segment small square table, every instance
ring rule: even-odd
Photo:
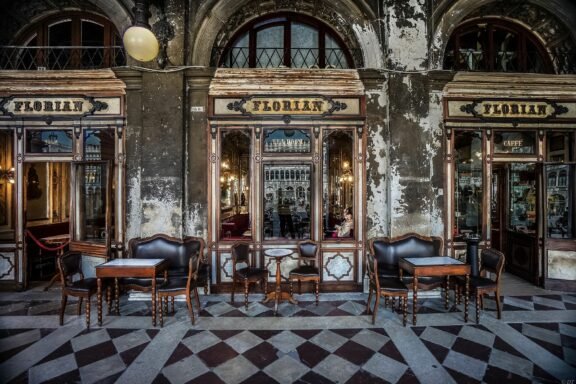
[[[118,302],[119,291],[118,282],[118,278],[123,277],[138,277],[151,278],[152,312],[152,324],[156,327],[156,277],[160,272],[164,272],[164,278],[167,279],[167,270],[169,263],[167,259],[160,258],[152,259],[127,258],[123,259],[115,259],[96,266],[97,288],[98,314],[98,324],[102,325],[102,278],[114,278],[116,291],[115,295],[116,303],[116,312],[119,313]]]
[[[418,277],[423,276],[444,276],[448,279],[449,276],[465,276],[465,288],[464,319],[466,323],[468,320],[468,306],[469,284],[469,278],[471,269],[470,265],[448,256],[432,256],[430,257],[408,257],[399,259],[399,275],[402,280],[403,271],[410,273],[413,277],[413,324],[416,325],[417,293]]]

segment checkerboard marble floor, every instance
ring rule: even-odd
[[[74,303],[69,303],[64,326],[58,326],[59,292],[57,288],[44,293],[39,289],[18,293],[0,293],[0,382],[5,383],[214,383],[380,383],[559,383],[576,379],[576,294],[550,294],[534,296],[505,296],[503,320],[496,320],[494,300],[486,300],[479,324],[463,321],[462,306],[453,306],[445,311],[442,298],[430,297],[419,300],[418,325],[402,327],[400,314],[381,306],[375,325],[365,311],[366,294],[322,294],[320,304],[316,306],[312,295],[300,295],[298,305],[281,303],[277,317],[273,313],[273,303],[261,304],[262,295],[252,295],[247,311],[241,302],[229,303],[229,295],[202,296],[196,325],[191,325],[184,301],[176,301],[176,313],[167,316],[163,327],[153,327],[150,320],[151,306],[146,297],[132,294],[121,297],[121,316],[105,316],[102,327],[97,326],[94,304],[91,330],[86,329],[84,315],[76,316]],[[470,305],[471,320],[475,309]]]

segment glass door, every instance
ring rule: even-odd
[[[76,246],[82,245],[83,249],[90,250],[90,254],[107,256],[110,248],[111,236],[114,232],[112,227],[113,219],[112,187],[109,161],[74,162],[74,227],[73,240]]]
[[[506,221],[507,229],[506,238],[507,270],[537,285],[539,284],[540,270],[538,243],[539,233],[538,223],[540,218],[538,214],[539,209],[538,202],[537,168],[535,163],[509,163],[508,168],[508,183],[507,216]]]

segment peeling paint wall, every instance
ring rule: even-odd
[[[415,70],[427,68],[428,59],[427,54],[427,27],[426,0],[406,0],[402,1],[386,0],[385,5],[388,18],[387,61],[387,67],[391,69],[402,70]]]

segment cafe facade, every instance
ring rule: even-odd
[[[11,4],[0,34],[0,137],[1,153],[0,282],[8,289],[26,289],[33,281],[50,279],[57,247],[71,247],[85,253],[87,271],[104,258],[126,257],[128,240],[162,233],[179,238],[198,235],[207,242],[205,261],[211,265],[211,291],[227,292],[231,282],[231,245],[239,241],[250,242],[254,264],[269,268],[272,281],[276,264],[263,256],[269,248],[295,248],[298,242],[309,238],[320,243],[321,291],[360,291],[365,289],[365,255],[370,237],[397,236],[410,232],[444,237],[446,254],[464,260],[469,240],[478,237],[478,248],[495,247],[507,254],[507,270],[536,285],[573,290],[576,279],[575,175],[576,147],[575,55],[576,39],[574,4],[566,0],[555,7],[538,0],[510,3],[462,0],[433,2],[297,1],[115,2],[91,0],[81,6],[49,4],[43,13]],[[140,62],[124,54],[120,37],[132,24],[144,2],[149,11],[148,22],[160,41],[160,53],[154,61]],[[282,261],[283,276],[297,263],[296,254]],[[99,44],[82,41],[78,31],[100,37]],[[67,234],[70,240],[50,245],[44,239]],[[342,232],[346,212],[352,215],[352,225]]]

